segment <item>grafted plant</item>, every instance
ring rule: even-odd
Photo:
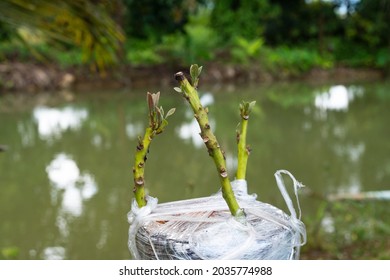
[[[192,84],[188,81],[183,72],[179,72],[175,74],[175,79],[179,82],[180,88],[176,87],[175,90],[181,93],[190,105],[194,113],[194,116],[198,123],[201,131],[200,135],[207,148],[209,155],[212,157],[217,170],[222,187],[222,194],[233,216],[240,217],[244,216],[244,211],[240,208],[233,191],[229,178],[224,154],[214,134],[211,129],[208,117],[208,108],[203,107],[200,101],[197,89],[199,78],[202,68],[195,64],[191,65],[190,72]]]
[[[149,114],[149,125],[145,131],[144,137],[139,137],[135,157],[135,163],[133,168],[134,182],[135,186],[133,190],[135,197],[137,203],[140,208],[146,205],[147,202],[145,196],[145,182],[144,175],[145,165],[147,158],[147,154],[149,150],[150,145],[154,137],[164,131],[164,129],[168,123],[167,118],[175,112],[175,107],[169,110],[165,116],[164,111],[162,106],[158,107],[159,100],[160,96],[160,92],[155,93],[151,93],[147,92],[147,99]]]

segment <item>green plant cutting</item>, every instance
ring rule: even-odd
[[[135,186],[133,190],[135,197],[137,203],[140,208],[146,205],[145,190],[144,183],[145,185],[144,175],[145,165],[147,158],[147,154],[149,150],[150,145],[154,137],[164,131],[164,129],[168,123],[167,118],[175,112],[175,108],[170,109],[164,117],[164,111],[162,106],[158,107],[159,100],[160,96],[160,92],[154,93],[155,94],[147,92],[147,101],[149,112],[149,126],[146,128],[145,133],[143,138],[139,137],[135,157],[135,163],[133,168],[134,182]]]
[[[128,216],[130,224],[129,235],[129,250],[135,259],[299,259],[299,249],[306,241],[306,229],[300,218],[300,210],[297,191],[302,185],[286,170],[279,170],[274,174],[276,182],[290,212],[290,216],[276,207],[256,200],[256,195],[248,195],[247,191],[246,174],[248,159],[251,150],[246,141],[249,117],[252,110],[256,103],[243,101],[239,106],[240,123],[237,128],[237,168],[234,181],[230,181],[224,152],[211,128],[209,120],[209,110],[201,104],[198,92],[199,77],[203,69],[194,63],[190,68],[189,78],[182,72],[177,72],[174,76],[179,85],[175,90],[181,94],[190,106],[200,129],[200,136],[215,166],[221,187],[217,193],[208,197],[163,203],[158,204],[158,199],[151,196],[145,196],[144,185],[144,171],[147,153],[152,140],[166,128],[167,122],[166,118],[174,113],[174,109],[169,110],[165,117],[163,108],[158,106],[159,94],[147,94],[149,113],[149,125],[146,129],[144,137],[139,139],[136,151],[134,170],[135,198]],[[297,215],[282,178],[283,175],[289,176],[292,181],[299,211]]]
[[[178,92],[181,93],[188,102],[194,113],[194,116],[199,125],[201,131],[200,135],[206,147],[209,154],[212,158],[218,173],[222,189],[222,194],[227,204],[232,215],[238,218],[245,217],[245,213],[240,207],[234,194],[230,181],[224,153],[219,143],[210,126],[208,115],[208,108],[202,106],[197,89],[202,68],[203,67],[193,63],[190,68],[191,84],[182,71],[175,74],[175,78],[178,82],[180,87],[173,88]],[[168,123],[166,119],[174,113],[175,109],[170,109],[165,117],[163,107],[158,107],[160,93],[154,94],[148,93],[147,97],[149,112],[149,126],[147,127],[143,138],[139,138],[135,158],[135,162],[133,170],[134,178],[134,190],[135,198],[139,207],[142,207],[146,205],[144,171],[148,150],[152,140],[156,135],[161,133]],[[236,175],[236,179],[241,179],[245,180],[247,163],[250,150],[246,143],[246,138],[249,115],[256,101],[248,102],[243,101],[239,106],[241,119],[240,130],[237,131],[238,157],[238,167]]]

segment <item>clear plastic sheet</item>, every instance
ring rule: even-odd
[[[246,214],[245,220],[239,221],[232,216],[220,191],[211,197],[206,197],[158,204],[157,198],[148,197],[148,204],[140,209],[134,200],[128,216],[130,225],[129,234],[129,250],[135,259],[173,260],[184,259],[196,260],[219,259],[299,259],[299,248],[306,242],[306,232],[304,224],[300,220],[300,210],[297,192],[302,185],[288,171],[280,170],[275,173],[277,184],[290,212],[290,215],[269,204],[258,201],[256,193],[248,196],[246,180],[236,180],[231,183],[240,206]],[[293,180],[298,209],[298,217],[291,200],[285,187],[282,174],[286,174]]]

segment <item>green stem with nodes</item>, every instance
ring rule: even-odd
[[[225,157],[215,136],[211,130],[208,118],[208,109],[201,105],[198,93],[195,87],[193,87],[182,72],[175,73],[175,79],[180,83],[180,88],[176,88],[176,90],[182,92],[183,96],[189,103],[195,115],[194,116],[200,127],[201,131],[200,135],[207,148],[209,154],[213,159],[218,172],[220,181],[222,186],[222,194],[233,216],[238,217],[243,217],[245,214],[238,204],[231,186],[226,167]],[[195,85],[197,85],[198,79],[201,69],[199,69],[197,65],[191,65],[191,75]],[[197,67],[195,71],[193,67]]]
[[[240,105],[240,114],[241,118],[240,131],[237,131],[238,158],[238,165],[236,175],[236,179],[246,179],[246,175],[247,163],[249,155],[251,151],[250,147],[246,143],[246,139],[247,131],[249,116],[251,110],[255,104],[255,101],[247,102],[243,101]]]
[[[144,175],[145,165],[147,158],[147,154],[149,150],[150,145],[155,135],[162,133],[168,122],[166,119],[175,112],[174,108],[170,109],[164,117],[164,111],[162,107],[158,107],[160,93],[153,94],[148,92],[147,95],[147,100],[149,111],[149,127],[147,127],[143,138],[139,137],[135,157],[135,163],[133,168],[134,182],[135,186],[133,190],[138,207],[140,208],[146,205],[147,201],[145,197],[145,187],[144,189],[145,182]]]
[[[147,159],[147,154],[149,150],[149,147],[153,138],[155,134],[152,128],[148,127],[145,132],[144,138],[139,138],[135,158],[135,164],[133,168],[134,182],[135,186],[133,191],[139,208],[140,208],[146,205],[146,202],[144,186],[145,182],[144,177],[145,164]]]

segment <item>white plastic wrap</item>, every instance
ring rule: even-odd
[[[209,197],[199,198],[158,204],[156,198],[148,197],[148,204],[140,209],[134,200],[128,216],[130,225],[129,234],[129,249],[135,259],[189,259],[193,260],[202,259],[295,259],[299,258],[299,249],[306,241],[306,232],[304,224],[300,221],[300,211],[297,191],[302,185],[287,171],[281,170],[275,173],[276,181],[290,211],[290,215],[271,205],[256,200],[256,194],[248,195],[246,180],[237,180],[232,182],[232,186],[237,198],[240,207],[244,209],[246,216],[245,221],[239,221],[232,216],[220,192]],[[288,174],[293,181],[299,212],[298,218],[283,181],[282,174]]]

